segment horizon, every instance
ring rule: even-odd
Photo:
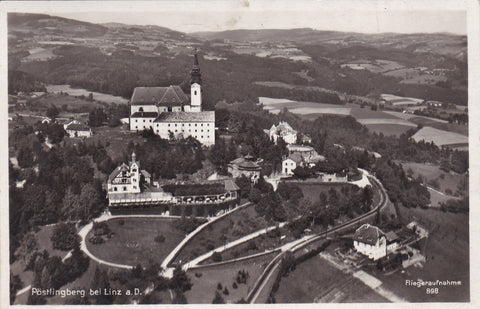
[[[135,7],[126,2],[101,1],[91,2],[39,2],[17,3],[6,6],[8,12],[45,14],[97,24],[114,23],[142,26],[158,26],[185,33],[206,32],[218,32],[234,30],[272,30],[309,28],[320,31],[351,32],[367,34],[378,34],[395,33],[404,34],[427,33],[444,33],[456,35],[467,35],[467,14],[465,1],[440,0],[434,3],[418,3],[411,1],[395,1],[367,0],[360,3],[348,0],[337,1],[315,1],[301,0],[294,4],[280,0],[269,2],[258,0],[229,1],[191,1],[135,2]]]

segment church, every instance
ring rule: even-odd
[[[186,95],[178,85],[165,87],[136,87],[130,101],[131,108],[130,115],[130,130],[138,132],[147,129],[152,129],[154,133],[165,139],[180,139],[192,136],[205,146],[211,146],[215,144],[215,111],[202,111],[202,85],[200,68],[196,50],[194,57],[194,64],[191,71],[190,92],[190,98]]]

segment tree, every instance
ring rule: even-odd
[[[220,292],[219,291],[215,291],[215,296],[213,300],[212,299],[212,304],[225,304],[225,301],[222,296]]]
[[[11,271],[10,274],[10,304],[13,305],[15,301],[17,291],[21,289],[23,285],[23,283],[18,275],[13,275]]]
[[[68,250],[72,249],[79,244],[79,237],[76,232],[75,224],[60,223],[54,228],[53,233],[51,237],[52,244],[54,249]]]
[[[108,273],[104,270],[102,271],[98,265],[97,265],[95,269],[94,277],[92,283],[91,282],[92,289],[101,289],[102,291],[105,289],[109,289],[110,287],[110,281],[108,275]],[[95,303],[98,304],[110,304],[114,301],[111,295],[105,295],[101,292],[100,295],[95,296]]]
[[[89,125],[93,127],[97,127],[102,125],[107,119],[103,109],[101,108],[96,108],[90,112],[89,115]]]
[[[53,106],[48,107],[46,111],[46,114],[48,118],[54,119],[58,116],[59,112],[59,111],[56,106],[52,105]]]
[[[192,284],[189,277],[187,275],[185,271],[184,272],[179,264],[174,270],[173,272],[173,276],[170,281],[170,288],[176,291],[179,291],[184,292],[190,290]]]
[[[21,259],[25,270],[29,269],[29,268],[33,267],[32,263],[34,262],[32,260],[38,251],[38,244],[34,232],[30,232],[25,234],[20,243],[20,245],[16,251],[15,250],[15,255],[16,259]]]

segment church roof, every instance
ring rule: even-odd
[[[156,118],[158,115],[158,113],[156,112],[136,112],[130,116],[133,118]]]
[[[160,114],[154,122],[215,122],[215,111],[203,111],[201,112],[165,112]]]
[[[147,105],[170,106],[181,106],[189,104],[189,100],[187,96],[179,86],[175,85],[176,86],[162,87],[135,87],[131,100],[131,105]]]

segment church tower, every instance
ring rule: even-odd
[[[201,82],[202,84],[201,77],[200,68],[197,55],[197,51],[195,48],[194,59],[194,63],[193,67],[191,71],[191,111],[194,112],[200,112],[201,110],[202,99],[201,96]]]

